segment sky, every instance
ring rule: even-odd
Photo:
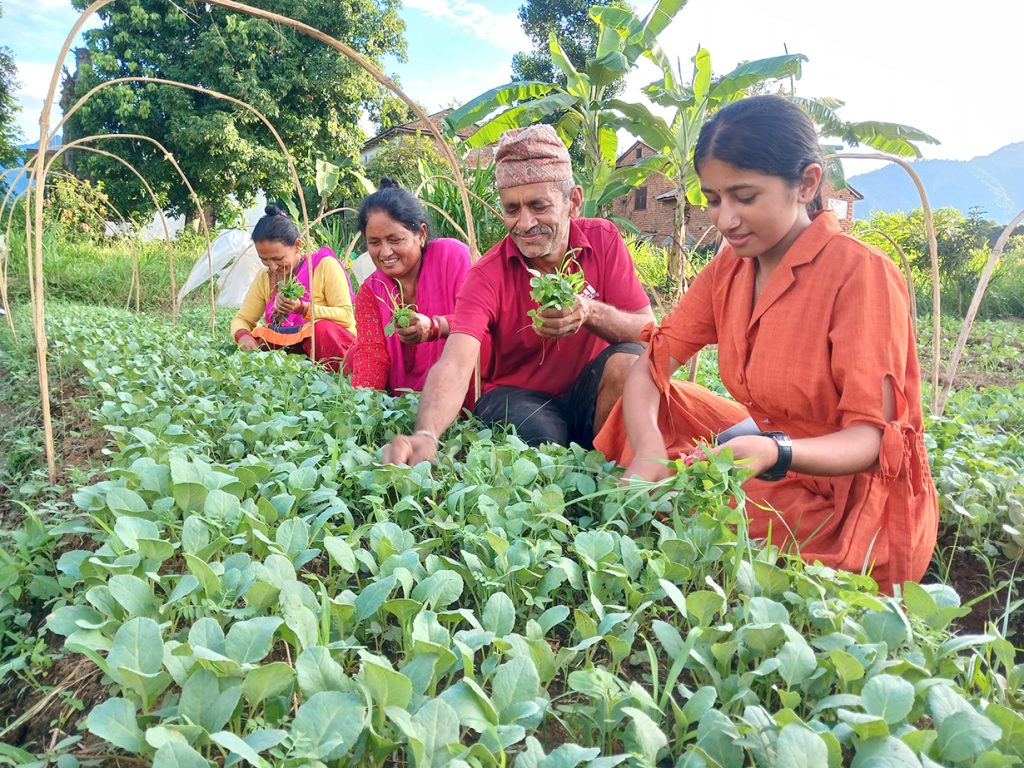
[[[942,144],[922,147],[926,158],[967,160],[1024,139],[1024,109],[1016,54],[1024,19],[1024,4],[1018,0],[860,0],[856,3],[829,3],[822,0],[690,0],[659,39],[663,49],[689,73],[691,58],[699,45],[710,51],[714,72],[726,73],[741,61],[778,55],[786,51],[807,55],[802,78],[796,82],[797,94],[810,97],[833,96],[847,103],[838,113],[846,120],[883,120],[911,125],[935,136]],[[385,68],[399,77],[405,91],[431,111],[467,100],[510,79],[512,54],[530,47],[515,14],[523,0],[405,0],[403,9],[408,45],[408,61],[387,60]],[[0,20],[0,44],[12,48],[22,84],[16,95],[23,108],[20,123],[26,141],[38,139],[38,118],[57,54],[77,16],[67,0],[0,0],[5,15]],[[638,99],[641,87],[657,77],[652,65],[641,66],[629,76],[625,96]],[[846,167],[850,175],[871,168],[868,162]],[[646,12],[654,0],[633,0],[639,12]]]

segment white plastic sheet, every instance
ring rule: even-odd
[[[202,255],[195,265],[178,294],[177,300],[179,304],[191,292],[211,279],[211,267],[219,288],[217,306],[236,308],[240,305],[250,285],[262,266],[250,235],[245,231],[238,229],[230,229],[224,231],[213,240],[209,252]]]

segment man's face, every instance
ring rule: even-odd
[[[499,193],[502,205],[504,222],[513,241],[532,266],[543,271],[552,271],[560,265],[568,248],[570,218],[578,216],[582,205],[582,189],[577,186],[573,187],[567,198],[562,183],[542,182],[501,189]]]

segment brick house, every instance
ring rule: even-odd
[[[385,144],[392,142],[400,142],[404,136],[424,135],[430,138],[436,144],[438,143],[420,118],[407,123],[393,127],[371,138],[363,145],[360,155],[361,162],[364,166],[382,149]],[[493,163],[495,147],[491,145],[470,150],[465,159],[466,167],[485,167]],[[449,108],[432,114],[427,117],[440,129],[442,120],[453,110]],[[476,130],[475,125],[459,130],[456,134],[464,140]]]
[[[671,246],[677,195],[678,191],[674,183],[664,175],[657,173],[651,175],[644,184],[613,201],[612,213],[630,221],[641,231],[641,236],[663,247]],[[825,207],[835,211],[841,226],[847,232],[851,230],[853,223],[853,211],[855,202],[863,199],[862,195],[850,186],[838,191],[826,182],[822,190],[822,199]],[[684,211],[687,244],[713,241],[715,233],[707,233],[714,226],[706,209],[693,206],[687,201]],[[642,141],[637,141],[617,159],[616,167],[630,166],[657,153],[654,149]]]

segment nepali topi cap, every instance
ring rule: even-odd
[[[567,149],[552,126],[545,124],[537,124],[525,128],[508,130],[501,135],[496,152],[496,188],[501,189],[535,183],[550,182],[562,182],[573,179],[571,161]]]

